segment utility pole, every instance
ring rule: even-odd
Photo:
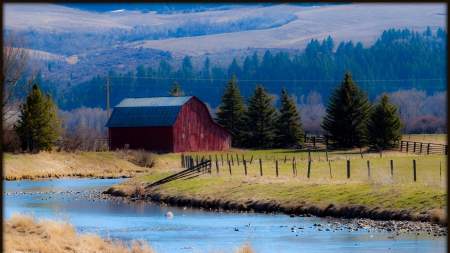
[[[107,104],[107,120],[109,120],[110,114],[110,105],[109,92],[110,88],[111,88],[109,83],[110,77],[108,76],[106,76],[107,84],[106,83],[107,102],[106,100]]]

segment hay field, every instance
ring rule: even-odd
[[[322,40],[330,35],[335,40],[335,48],[342,41],[362,42],[365,47],[373,44],[383,31],[391,28],[400,29],[406,28],[422,32],[429,26],[434,31],[439,27],[447,28],[446,3],[425,4],[421,3],[396,3],[390,4],[368,3],[306,7],[284,4],[261,8],[249,6],[227,10],[202,12],[183,14],[159,15],[154,12],[144,13],[136,11],[129,11],[102,13],[94,13],[45,3],[31,4],[10,4],[3,4],[4,12],[4,28],[23,29],[31,27],[41,30],[85,33],[90,32],[100,32],[115,28],[122,28],[129,29],[136,25],[146,25],[157,26],[170,24],[174,26],[190,20],[197,21],[224,22],[237,20],[250,15],[264,15],[264,13],[279,13],[294,14],[299,18],[280,27],[262,30],[246,31],[203,36],[134,42],[128,45],[134,47],[140,46],[168,51],[177,54],[194,56],[231,50],[251,48],[304,48],[311,39]]]

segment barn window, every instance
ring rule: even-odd
[[[201,134],[201,138],[204,138],[204,134],[202,132]]]
[[[184,140],[186,136],[185,133],[182,133],[182,137]]]

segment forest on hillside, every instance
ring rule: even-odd
[[[191,57],[185,57],[180,68],[176,69],[163,57],[157,67],[139,65],[135,71],[120,73],[113,69],[109,70],[111,88],[111,106],[117,105],[124,97],[149,96],[165,96],[176,80],[187,95],[195,95],[215,108],[219,104],[222,90],[233,72],[236,76],[242,93],[247,99],[257,83],[266,86],[271,93],[279,93],[280,87],[285,86],[288,92],[300,96],[316,90],[324,99],[340,82],[346,71],[350,71],[356,83],[369,93],[371,100],[382,93],[413,89],[422,90],[429,94],[445,91],[447,87],[447,32],[440,28],[434,33],[429,29],[422,33],[409,30],[386,30],[373,46],[366,48],[360,43],[342,42],[337,46],[337,50],[333,53],[334,41],[330,36],[321,42],[317,40],[311,40],[302,55],[290,55],[286,52],[280,52],[274,55],[268,49],[261,60],[256,53],[239,63],[235,58],[226,69],[219,66],[211,66],[210,60],[206,58],[203,68],[199,71],[193,68]],[[88,82],[67,89],[61,93],[57,92],[56,87],[41,78],[39,82],[43,88],[52,93],[61,109],[70,110],[83,106],[105,108],[106,90],[106,77],[98,75]]]

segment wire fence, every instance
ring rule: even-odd
[[[276,178],[286,178],[326,180],[348,180],[366,182],[376,184],[384,184],[418,182],[431,186],[442,186],[446,184],[447,170],[446,156],[440,155],[406,155],[397,151],[391,151],[383,156],[376,153],[341,152],[315,151],[308,150],[295,153],[291,155],[269,154],[263,155],[228,153],[197,155],[189,155],[181,154],[182,166],[186,167],[186,157],[192,157],[193,162],[211,160],[211,173],[220,176],[269,177]]]

